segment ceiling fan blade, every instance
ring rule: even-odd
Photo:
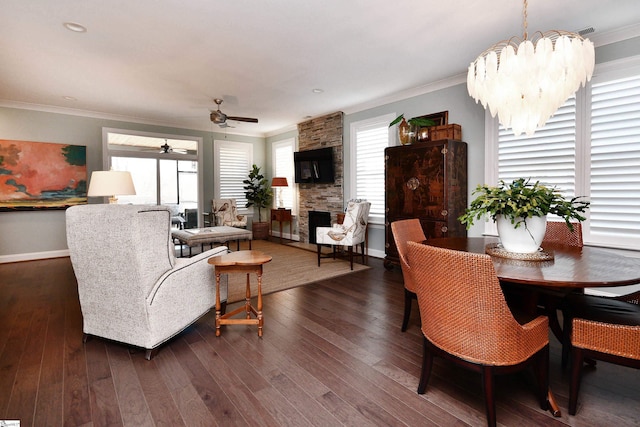
[[[239,117],[235,116],[227,116],[226,118],[229,120],[233,120],[237,121],[254,123],[258,123],[258,119],[256,118]]]

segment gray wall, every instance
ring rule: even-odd
[[[87,146],[87,159],[88,179],[93,170],[103,170],[102,147],[102,127],[149,132],[191,136],[203,138],[204,149],[202,171],[204,180],[203,195],[205,202],[212,199],[214,194],[213,179],[213,139],[226,139],[224,134],[134,123],[78,116],[3,107],[0,107],[0,139],[10,139],[71,144]],[[45,257],[65,255],[67,250],[64,211],[60,210],[34,212],[23,211],[15,212],[0,212],[0,262],[6,262]],[[227,135],[226,138],[241,142],[249,142],[254,144],[254,162],[260,165],[265,163],[265,140],[261,138]]]

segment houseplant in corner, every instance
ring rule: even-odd
[[[469,229],[476,219],[487,216],[496,222],[502,245],[506,251],[521,253],[532,253],[537,251],[544,237],[546,226],[546,214],[553,214],[563,219],[569,229],[574,230],[570,220],[585,221],[583,214],[589,206],[589,202],[581,201],[581,197],[565,198],[557,188],[544,185],[537,181],[531,184],[530,179],[519,178],[510,183],[505,183],[502,179],[498,186],[478,185],[474,192],[477,196],[459,219]],[[514,240],[510,239],[515,234]]]
[[[258,221],[252,221],[252,230],[254,239],[264,239],[268,238],[268,234],[269,226],[268,222],[262,222],[261,215],[261,209],[266,208],[271,204],[273,194],[271,189],[268,184],[268,180],[260,173],[260,169],[257,165],[253,164],[252,169],[248,175],[248,179],[243,180],[245,195],[248,201],[245,206],[248,208],[254,206],[258,209]]]

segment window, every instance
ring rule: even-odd
[[[253,145],[248,143],[233,142],[214,140],[215,175],[214,178],[215,194],[215,198],[232,198],[236,199],[236,205],[240,211],[244,210],[247,203],[243,182],[248,176],[253,164]]]
[[[385,206],[384,149],[389,146],[392,139],[389,124],[396,116],[391,114],[367,120],[352,123],[350,128],[351,146],[351,193],[351,198],[365,199],[371,202],[370,215],[370,222],[383,224],[385,217]]]
[[[131,172],[136,191],[136,195],[118,197],[119,203],[144,204],[176,204],[182,212],[186,209],[195,209],[199,207],[201,188],[198,170],[198,156],[201,138],[185,137],[104,128],[103,133],[103,144],[106,162],[104,167]]]
[[[272,168],[274,177],[287,177],[288,187],[282,187],[274,188],[274,207],[278,207],[278,198],[281,193],[284,208],[291,209],[293,215],[297,215],[297,207],[296,194],[294,194],[294,169],[293,156],[295,144],[295,139],[289,139],[277,142],[272,145]]]
[[[588,197],[591,202],[583,228],[584,242],[590,244],[630,249],[640,249],[640,211],[637,207],[640,196],[640,99],[640,57],[632,60],[599,65],[590,84],[565,103],[543,128],[530,137],[523,136],[517,137],[501,128],[493,132],[493,137],[487,143],[487,183],[496,183],[500,179],[507,181],[519,177],[527,177],[559,187],[566,196],[580,195]],[[486,232],[492,232],[490,223]]]

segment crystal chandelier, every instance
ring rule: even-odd
[[[467,77],[468,95],[481,102],[485,110],[488,106],[493,118],[497,113],[500,124],[506,128],[511,128],[516,136],[524,132],[528,135],[532,135],[538,127],[542,127],[546,122],[563,104],[571,96],[592,77],[595,64],[594,44],[576,33],[556,30],[535,33],[533,39],[528,39],[527,28],[527,0],[524,0],[523,17],[524,32],[522,41],[516,36],[498,43],[481,53],[475,61],[470,64]]]

